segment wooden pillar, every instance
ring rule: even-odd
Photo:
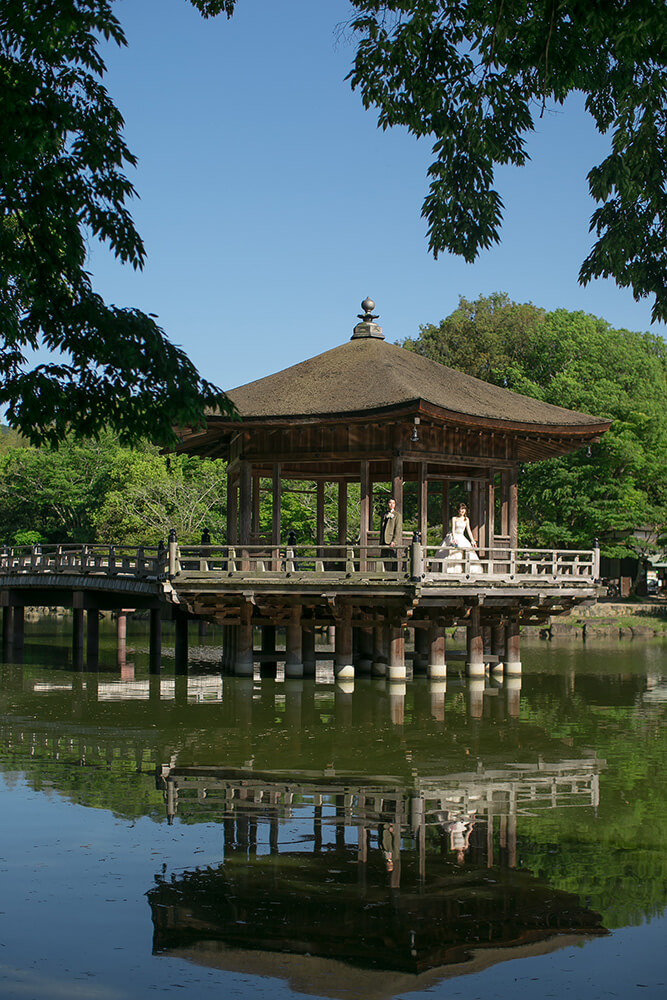
[[[289,608],[289,618],[286,629],[286,646],[285,677],[298,678],[303,677],[304,672],[302,652],[301,608],[298,604]]]
[[[339,545],[345,545],[347,540],[347,483],[341,480],[338,484],[338,541]]]
[[[325,517],[324,513],[325,491],[325,482],[319,479],[316,484],[316,546],[324,546],[324,526]]]
[[[351,613],[351,608],[344,606],[341,610],[339,617],[336,621],[335,638],[335,674],[337,679],[345,680],[354,678],[353,652]]]
[[[260,528],[260,478],[258,474],[253,474],[252,479],[252,503],[251,526],[251,532],[257,544],[257,538]]]
[[[161,670],[162,630],[161,608],[153,608],[150,612],[150,629],[149,652],[149,673],[153,675],[159,675]]]
[[[485,666],[490,665],[490,658],[492,654],[492,631],[491,626],[486,625],[482,627],[483,653]]]
[[[238,490],[235,469],[228,467],[227,476],[227,544],[234,545],[238,542]]]
[[[118,666],[122,669],[126,663],[126,646],[127,624],[127,611],[120,609],[117,614],[117,660]]]
[[[180,610],[176,612],[175,625],[175,673],[178,677],[187,675],[188,661],[188,616],[186,612]]]
[[[387,632],[385,625],[379,625],[374,627],[373,634],[374,643],[373,654],[373,658],[371,670],[373,676],[385,676],[387,672],[388,658]]]
[[[436,622],[431,620],[429,624],[427,636],[428,646],[428,662],[427,671],[429,679],[443,679],[447,677],[446,656],[446,646],[445,627]]]
[[[253,677],[254,656],[253,643],[253,624],[252,619],[253,605],[246,599],[240,606],[240,621],[238,631],[238,642],[234,665],[234,672],[236,676]]]
[[[480,489],[478,480],[472,481],[472,488],[470,496],[469,517],[471,527],[471,531],[475,540],[479,547],[479,495]]]
[[[506,652],[506,645],[505,626],[501,624],[493,625],[492,632],[492,650],[498,661],[493,664],[492,671],[498,673],[503,671]]]
[[[404,681],[407,675],[405,661],[405,647],[403,626],[399,624],[391,624],[389,631],[389,668],[388,675],[390,681]]]
[[[514,549],[518,548],[518,468],[514,467],[510,470],[508,495],[509,511],[508,515],[509,519],[508,530],[510,541],[510,547]]]
[[[487,546],[492,549],[495,543],[496,500],[496,484],[495,486],[496,473],[493,468],[489,470],[488,497],[487,524]],[[492,556],[492,552],[488,555]]]
[[[315,630],[313,626],[308,628],[303,628],[301,640],[302,645],[303,676],[314,677],[316,672]]]
[[[421,536],[422,545],[426,545],[428,541],[427,533],[428,527],[428,492],[427,463],[423,460],[418,463],[418,530]]]
[[[368,543],[368,529],[370,513],[370,465],[369,460],[365,459],[360,462],[360,544],[363,549]]]
[[[251,495],[252,467],[250,463],[244,460],[240,462],[239,483],[239,543],[247,546],[250,542],[251,518]]]
[[[520,643],[519,622],[518,617],[513,617],[508,623],[506,627],[506,639],[505,662],[504,666],[506,675],[520,675],[522,671],[520,653]]]
[[[88,609],[86,615],[86,666],[88,671],[94,671],[98,669],[99,665],[99,613],[97,609]]]
[[[484,677],[483,643],[481,625],[481,617],[479,605],[471,607],[467,628],[467,657],[466,666],[468,674],[472,677]]]
[[[395,454],[392,458],[392,495],[396,504],[396,511],[399,516],[401,524],[401,530],[403,523],[403,511],[404,507],[403,500],[403,457]],[[402,545],[402,529],[400,535],[396,540],[396,545]]]
[[[281,463],[273,463],[272,470],[272,545],[279,546],[281,541],[281,517],[282,495]]]

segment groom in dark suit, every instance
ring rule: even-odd
[[[394,499],[390,498],[388,502],[388,507],[382,519],[380,534],[380,541],[383,548],[383,557],[386,561],[389,557],[392,563],[387,564],[386,568],[393,570],[397,569],[397,562],[394,557],[396,544],[400,543],[402,523],[401,516],[396,509],[396,504]]]

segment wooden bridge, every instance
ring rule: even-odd
[[[3,608],[3,641],[5,648],[23,648],[23,609],[27,606],[62,606],[74,610],[74,664],[83,667],[84,612],[88,612],[87,650],[89,665],[95,666],[99,610],[149,609],[151,617],[151,671],[160,672],[161,620],[172,616],[176,622],[176,672],[187,671],[187,624],[193,618],[223,625],[224,667],[231,672],[252,676],[255,661],[262,660],[265,670],[284,658],[287,677],[314,674],[318,629],[335,627],[335,669],[338,677],[354,677],[354,670],[384,674],[397,681],[405,678],[405,630],[410,627],[414,636],[414,666],[437,678],[446,676],[445,627],[466,626],[468,637],[466,660],[471,675],[483,675],[486,666],[503,667],[509,673],[520,672],[519,625],[538,622],[596,598],[600,550],[556,550],[497,547],[446,550],[421,544],[416,535],[410,543],[387,550],[374,545],[223,545],[180,546],[174,538],[166,545],[143,547],[82,544],[3,547],[0,551],[0,604]],[[286,627],[285,653],[276,649],[276,626]],[[261,627],[262,651],[254,649],[254,630]]]

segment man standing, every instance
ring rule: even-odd
[[[393,557],[396,546],[401,541],[401,516],[396,510],[396,504],[394,498],[389,498],[387,510],[383,516],[381,525],[380,536],[380,542],[384,549],[383,554],[384,558]],[[397,568],[397,563],[392,560],[393,564],[386,567],[388,569],[393,569]]]

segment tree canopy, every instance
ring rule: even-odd
[[[6,0],[0,7],[0,267],[0,404],[7,406],[8,420],[34,442],[60,442],[71,427],[80,435],[97,436],[106,425],[114,428],[125,441],[147,436],[166,445],[175,441],[173,424],[202,424],[206,406],[231,411],[230,403],[220,389],[201,378],[183,351],[169,342],[153,317],[136,309],[110,306],[95,292],[86,265],[88,239],[98,238],[123,262],[140,269],[144,262],[144,247],[126,205],[134,192],[124,170],[136,162],[122,137],[123,119],[102,84],[105,67],[100,51],[101,39],[125,45],[125,36],[108,0]],[[29,369],[28,355],[45,351],[48,359]]]
[[[500,293],[471,302],[461,298],[457,310],[437,325],[422,326],[418,337],[406,340],[402,345],[434,360],[493,383],[548,402],[613,420],[611,428],[591,450],[524,466],[520,487],[520,530],[523,543],[552,547],[573,546],[589,548],[593,538],[599,536],[604,554],[617,556],[633,553],[632,531],[639,526],[664,526],[667,522],[667,343],[655,335],[613,329],[606,321],[583,313],[560,309],[550,313],[531,304],[516,304]]]

